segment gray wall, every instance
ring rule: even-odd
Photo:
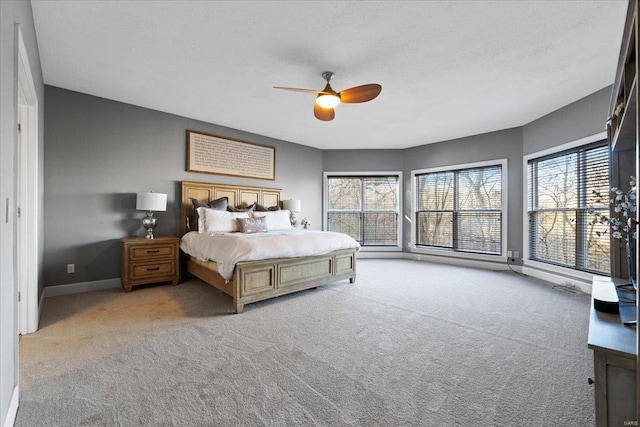
[[[403,172],[403,250],[408,252],[408,245],[411,238],[411,225],[404,217],[411,217],[412,195],[411,174],[412,170],[444,166],[449,166],[504,158],[508,158],[508,243],[508,249],[521,251],[522,241],[522,128],[512,129],[401,150],[327,150],[323,152],[324,171],[394,171],[398,170]]]
[[[609,86],[527,124],[523,128],[523,156],[596,134],[605,131],[607,115],[612,88]]]
[[[573,141],[605,131],[612,88],[609,86],[524,126],[523,133],[524,155],[534,153],[558,145]],[[612,186],[628,187],[629,176],[635,175],[635,157],[633,152],[616,152],[611,154],[611,160],[617,173],[611,176],[611,182]],[[611,256],[612,262],[612,275],[616,277],[626,277],[626,263],[620,263],[619,259],[624,259],[624,246],[612,240]]]
[[[16,60],[17,42],[15,23],[19,23],[26,47],[37,96],[40,102],[38,109],[39,131],[39,158],[43,158],[42,153],[44,130],[43,102],[44,98],[44,86],[30,1],[9,1],[1,0],[0,5],[0,153],[0,197],[2,217],[0,224],[0,424],[4,424],[13,389],[17,384],[17,306],[16,302],[17,288],[14,269],[15,263],[16,209],[16,182],[15,159],[16,134],[17,66]],[[10,202],[9,219],[5,220],[5,200]],[[42,162],[39,166],[39,176],[42,177]]]
[[[407,149],[404,154],[404,165],[405,195],[404,214],[411,218],[411,202],[412,198],[411,171],[415,170],[445,166],[452,166],[469,163],[507,158],[507,204],[507,249],[522,251],[522,127],[490,133]],[[404,229],[404,238],[405,250],[410,239],[411,226],[405,220]]]
[[[323,168],[325,172],[371,171],[402,171],[404,162],[403,154],[405,150],[323,150]]]
[[[143,214],[135,210],[135,193],[149,190],[168,194],[168,211],[155,214],[158,221],[156,235],[180,235],[180,182],[186,180],[281,188],[283,197],[301,199],[303,211],[297,217],[308,217],[315,228],[320,229],[322,206],[322,154],[320,150],[147,109],[53,87],[46,85],[45,205],[46,216],[44,274],[46,286],[120,278],[120,237],[144,235],[140,220]],[[269,181],[186,172],[186,133],[188,129],[244,141],[276,147],[276,181]],[[75,263],[75,274],[66,274],[66,264]]]
[[[508,208],[508,249],[521,251],[522,243],[522,204],[521,200],[522,178],[522,128],[506,130],[433,144],[424,145],[403,150],[327,150],[323,152],[323,167],[325,171],[403,171],[403,206],[404,216],[412,217],[411,208],[412,195],[411,174],[412,170],[443,166],[449,166],[488,160],[508,158],[508,179],[509,183]],[[407,246],[410,240],[411,224],[404,220],[403,227],[403,250],[407,251]]]

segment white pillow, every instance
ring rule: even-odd
[[[292,229],[290,218],[290,214],[289,210],[279,210],[277,211],[255,211],[251,212],[252,218],[258,218],[262,217],[266,218],[267,228],[270,231],[279,230],[283,230]]]
[[[235,220],[237,218],[249,218],[248,212],[230,212],[217,210],[201,207],[196,209],[198,213],[199,230],[206,232],[235,232],[240,231]]]

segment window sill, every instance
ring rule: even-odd
[[[413,246],[409,248],[411,253],[429,255],[452,258],[470,259],[475,260],[498,262],[505,262],[509,259],[505,256],[465,252],[457,252],[449,249],[423,248]]]
[[[401,252],[402,248],[398,246],[361,246],[360,252]]]
[[[546,263],[532,260],[525,260],[523,264],[525,266],[542,270],[546,270],[553,273],[560,274],[573,278],[587,281],[591,282],[593,275],[602,276],[609,276],[604,273],[591,273]]]
[[[524,260],[523,265],[523,273],[532,276],[537,277],[550,282],[575,287],[586,293],[591,293],[591,283],[594,276],[600,276],[604,274],[591,273],[531,260]]]

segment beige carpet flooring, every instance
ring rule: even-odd
[[[246,306],[243,315],[232,314],[231,298],[194,278],[177,286],[157,285],[138,288],[127,294],[118,289],[47,298],[38,332],[20,338],[20,405],[15,426],[536,426],[589,426],[594,424],[593,388],[586,381],[592,374],[592,353],[586,348],[590,296],[508,272],[495,272],[405,260],[365,260],[359,260],[357,283],[339,282],[325,287]]]

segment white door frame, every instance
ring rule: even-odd
[[[19,121],[21,130],[16,139],[18,144],[17,151],[17,205],[19,212],[17,220],[17,251],[16,270],[18,282],[19,300],[18,305],[19,319],[19,334],[25,334],[34,332],[38,329],[39,313],[38,295],[39,241],[39,229],[38,160],[38,101],[24,40],[18,27],[18,94],[17,117]]]

